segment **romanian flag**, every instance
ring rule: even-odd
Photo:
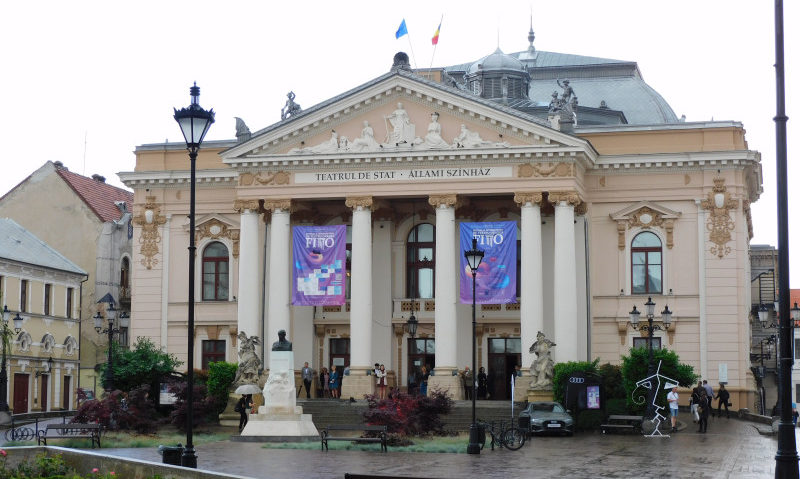
[[[437,45],[439,37],[441,25],[441,20],[440,23],[437,28],[433,37],[432,38],[432,45]]]

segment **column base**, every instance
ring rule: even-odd
[[[527,389],[527,398],[528,402],[546,402],[553,401],[554,398],[552,390],[534,389]]]
[[[434,390],[440,390],[446,392],[454,399],[463,399],[465,395],[462,378],[457,374],[453,376],[453,372],[458,370],[455,368],[442,368],[444,369],[435,368],[432,375],[428,378],[428,396]]]
[[[344,376],[342,382],[341,399],[346,399],[350,398],[359,399],[363,399],[365,395],[375,395],[376,379],[374,375],[367,375],[367,371],[371,371],[371,368],[359,368],[351,367],[349,376]]]

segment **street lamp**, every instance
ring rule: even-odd
[[[191,102],[189,107],[180,110],[174,109],[174,119],[178,122],[184,137],[189,152],[190,164],[190,198],[188,264],[188,341],[187,380],[187,440],[181,460],[181,466],[197,468],[197,458],[192,441],[193,415],[193,389],[194,321],[195,255],[195,216],[196,158],[202,142],[209,128],[214,122],[214,114],[213,109],[207,111],[201,108],[199,104],[200,89],[195,84],[190,88]]]
[[[2,362],[0,372],[0,413],[8,413],[9,407],[7,400],[7,395],[8,379],[6,367],[6,346],[11,336],[15,332],[20,333],[23,319],[17,313],[14,319],[14,331],[13,333],[9,327],[10,312],[5,304],[2,312],[2,326],[0,329],[0,339],[2,342]]]
[[[654,331],[659,330],[668,330],[672,320],[672,314],[667,305],[661,313],[661,321],[663,325],[654,324],[655,314],[655,304],[649,296],[648,300],[645,304],[645,311],[647,319],[647,324],[639,325],[641,312],[639,312],[634,304],[633,310],[629,312],[630,323],[634,330],[645,331],[648,333],[648,376],[654,374],[653,353],[652,345]],[[652,400],[649,400],[647,408],[649,412],[652,407]],[[654,390],[651,394],[655,394]]]
[[[476,274],[484,256],[484,251],[477,249],[477,241],[474,237],[472,240],[472,249],[464,251],[464,255],[472,274],[472,360],[472,377],[473,383],[476,376]],[[473,384],[473,392],[471,396],[472,402],[472,421],[470,427],[469,442],[467,450],[467,454],[480,454],[481,432],[476,422],[476,392]]]
[[[113,335],[120,332],[122,329],[115,329],[114,324],[118,311],[114,306],[114,300],[108,295],[108,305],[105,310],[108,321],[108,327],[104,329],[102,323],[104,318],[98,311],[94,317],[94,328],[98,334],[108,334],[108,358],[106,368],[104,389],[108,392],[114,391],[113,358]],[[128,316],[123,312],[120,316],[120,323]],[[121,323],[120,326],[126,326]]]

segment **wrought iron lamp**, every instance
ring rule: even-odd
[[[472,379],[473,383],[476,377],[476,274],[484,256],[484,251],[477,248],[477,240],[472,238],[472,249],[464,251],[464,255],[472,274],[472,360]],[[481,434],[482,433],[476,421],[476,392],[473,384],[473,392],[471,396],[472,402],[472,421],[470,427],[469,443],[467,450],[467,454],[480,454]]]
[[[187,400],[188,404],[186,418],[187,440],[181,460],[181,465],[185,467],[197,468],[197,458],[192,440],[193,416],[193,397],[194,341],[195,255],[195,245],[196,161],[199,149],[207,132],[216,119],[213,109],[207,111],[201,108],[199,104],[200,89],[195,84],[190,88],[191,102],[189,107],[174,111],[174,119],[178,122],[185,140],[190,160],[190,198],[188,264],[188,310],[187,314],[188,324],[187,371]]]

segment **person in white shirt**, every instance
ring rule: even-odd
[[[671,416],[671,420],[672,432],[676,432],[677,430],[678,402],[677,386],[673,386],[671,392],[667,394],[667,402],[668,400]]]

